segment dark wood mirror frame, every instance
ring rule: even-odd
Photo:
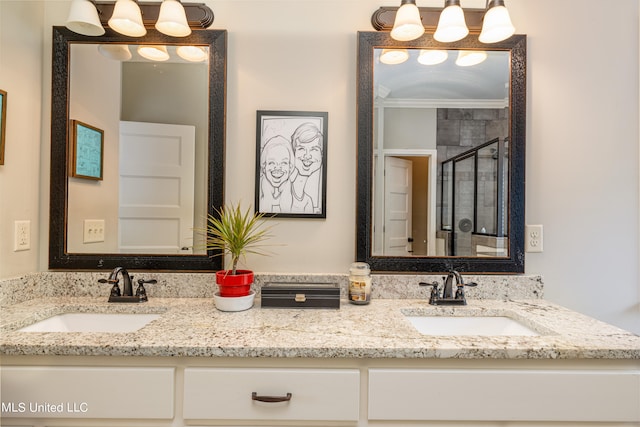
[[[473,34],[456,43],[438,43],[429,33],[412,42],[400,42],[392,39],[387,32],[358,32],[357,129],[357,193],[356,216],[356,259],[368,263],[374,271],[415,272],[446,272],[454,269],[463,272],[490,273],[524,273],[525,186],[526,72],[526,35],[515,35],[505,41],[489,45],[480,43],[477,34]],[[509,249],[508,257],[492,258],[457,257],[397,257],[372,255],[372,205],[373,201],[372,190],[373,129],[374,107],[374,52],[375,48],[424,48],[482,50],[498,50],[510,52],[511,79],[509,100],[510,106],[510,139],[511,143],[509,177],[508,208]]]
[[[69,106],[69,77],[70,43],[99,44],[133,44],[152,43],[170,45],[200,45],[209,47],[209,92],[208,153],[209,158],[208,187],[208,213],[215,214],[214,207],[222,206],[224,201],[225,110],[226,106],[226,58],[227,30],[194,30],[190,36],[182,38],[169,37],[149,28],[146,37],[132,39],[108,29],[104,36],[96,37],[82,36],[63,27],[53,27],[51,138],[50,204],[49,237],[49,268],[67,270],[100,270],[123,266],[129,269],[185,271],[214,271],[222,268],[222,257],[212,257],[213,251],[200,255],[151,255],[129,254],[80,254],[67,252],[66,228],[67,224],[68,172]]]

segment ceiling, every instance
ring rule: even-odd
[[[458,52],[450,49],[447,61],[436,65],[422,65],[417,60],[420,49],[409,49],[410,58],[402,64],[394,65],[380,63],[379,56],[382,49],[375,49],[374,62],[374,85],[378,97],[387,99],[432,100],[502,100],[508,99],[508,92],[510,71],[509,62],[509,53],[501,51],[487,51],[488,56],[486,60],[478,65],[467,67],[462,67],[455,64]]]

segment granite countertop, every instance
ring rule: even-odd
[[[259,299],[251,310],[233,313],[217,311],[211,298],[152,298],[145,304],[109,304],[101,297],[51,297],[31,300],[5,307],[0,315],[0,355],[138,356],[253,357],[379,358],[532,359],[640,359],[640,337],[631,333],[543,300],[470,300],[466,307],[435,307],[420,299],[374,299],[370,305],[358,306],[342,301],[341,309],[261,309]],[[539,331],[540,336],[426,336],[418,333],[405,317],[409,315],[447,314],[452,315],[507,315]],[[66,312],[89,312],[162,313],[160,317],[138,331],[131,333],[57,333],[15,332],[19,328],[51,316]]]

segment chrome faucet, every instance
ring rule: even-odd
[[[465,286],[475,287],[478,284],[474,282],[468,282],[466,286],[459,272],[452,270],[448,274],[443,280],[444,284],[441,296],[438,289],[439,286],[437,282],[428,283],[422,282],[419,283],[420,286],[432,286],[429,303],[433,305],[467,305],[464,289]],[[456,288],[455,295],[453,291],[454,279]]]
[[[148,280],[138,279],[138,287],[134,296],[132,283],[133,277],[129,275],[128,271],[122,267],[115,267],[112,271],[107,279],[100,279],[99,283],[109,283],[113,285],[110,292],[109,302],[144,302],[149,301],[143,284],[153,284],[158,282],[155,280]],[[123,283],[123,289],[121,294],[118,277],[119,273],[122,277]]]

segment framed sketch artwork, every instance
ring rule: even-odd
[[[99,180],[103,180],[103,161],[104,133],[102,130],[77,120],[71,120],[71,154],[72,158],[70,164],[71,168],[70,173],[71,177]]]
[[[271,214],[278,217],[287,217],[326,218],[326,181],[328,112],[272,111],[257,111],[257,120],[255,205],[257,213]]]

